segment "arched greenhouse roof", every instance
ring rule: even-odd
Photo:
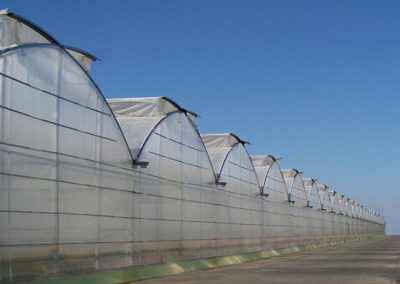
[[[323,184],[317,184],[317,186],[320,198],[321,209],[324,211],[330,212],[332,211],[332,207],[331,202],[329,198],[328,190],[328,186],[327,186]]]
[[[277,163],[279,159],[278,159],[271,155],[251,155],[250,157],[255,168],[259,182],[260,182],[261,187],[264,187],[268,174],[272,166]]]
[[[167,117],[175,113],[183,113],[189,117],[194,128],[197,128],[192,121],[198,115],[184,109],[172,100],[166,97],[144,97],[142,98],[126,98],[108,99],[107,101],[115,115],[122,129],[129,146],[132,155],[137,162],[140,158],[141,150],[144,146],[148,138],[157,125]]]
[[[52,43],[57,45],[62,46],[56,39],[42,28],[21,16],[17,14],[10,12],[7,10],[0,11],[1,22],[2,20],[1,31],[2,36],[1,39],[1,48],[6,48],[10,46],[17,45],[35,43]]]
[[[287,202],[288,194],[283,176],[278,163],[278,159],[271,155],[252,155],[251,157],[257,176],[261,189],[263,196],[274,202]]]
[[[338,200],[337,192],[335,191],[328,191],[328,195],[331,206],[331,212],[339,214],[340,212],[340,210]]]
[[[350,203],[350,209],[351,213],[350,216],[356,218],[357,216],[357,203],[353,200],[351,200]]]
[[[266,170],[268,170],[271,165],[279,160],[279,158],[275,158],[274,156],[270,155],[251,155],[251,158],[253,162],[254,166],[261,167],[266,167]]]
[[[63,139],[88,141],[93,137],[102,142],[102,150],[104,154],[102,162],[114,165],[121,165],[132,167],[132,157],[129,152],[126,141],[110,108],[101,92],[88,74],[82,67],[64,48],[52,43],[34,43],[14,46],[0,51],[3,69],[1,75],[4,79],[3,83],[16,99],[2,107],[4,111],[11,112],[24,119],[29,119],[38,123],[43,123],[63,129]],[[66,148],[59,152],[63,155],[68,155],[75,158],[92,160],[96,159],[92,149],[86,149],[87,143],[81,147]],[[61,106],[75,115],[64,115],[55,119],[56,110],[52,110],[55,101],[59,101]],[[101,126],[109,131],[102,133],[101,128],[95,129],[90,123],[101,120]],[[22,104],[14,104],[18,97],[22,97],[28,103]],[[40,151],[44,145],[40,144],[34,146],[36,151]],[[60,65],[60,57],[63,63]]]
[[[306,207],[307,205],[307,195],[302,177],[301,176],[302,173],[296,169],[283,169],[282,172],[283,176],[285,180],[286,186],[288,193],[288,202],[293,203],[299,207]]]
[[[367,215],[367,208],[363,205],[362,204],[360,209],[361,213],[361,219],[366,219]]]
[[[210,158],[217,178],[217,183],[221,185],[226,186],[226,190],[233,193],[254,198],[260,198],[261,191],[256,172],[250,157],[244,145],[247,143],[234,134],[229,133],[225,134],[202,134],[201,136]]]
[[[64,46],[64,47],[75,59],[83,67],[87,73],[90,73],[91,66],[92,62],[99,60],[98,58],[90,53],[78,48],[69,46]]]
[[[361,217],[361,205],[359,203],[355,202],[354,205],[355,203],[355,217],[360,219]]]
[[[317,180],[312,178],[304,178],[303,181],[307,195],[307,199],[308,203],[307,205],[309,208],[320,209],[321,207],[320,198],[317,186]]]
[[[349,199],[351,198],[344,198],[344,205],[343,203],[344,208],[342,212],[343,214],[351,217],[352,216],[351,207],[351,202],[353,202]]]
[[[219,177],[221,173],[223,167],[228,156],[234,147],[239,144],[244,145],[249,143],[242,140],[239,137],[232,133],[224,133],[222,134],[201,134],[201,137],[206,147],[214,169],[216,176]]]
[[[47,43],[54,44],[68,51],[74,58],[84,69],[88,74],[90,71],[90,66],[92,62],[98,60],[95,56],[81,49],[69,46],[64,46],[55,38],[42,28],[19,15],[5,10],[0,11],[0,32],[1,36],[0,41],[0,49],[3,49],[26,44],[32,44]]]
[[[169,114],[176,111],[180,111],[186,113],[189,117],[193,119],[199,116],[193,112],[190,112],[178,105],[176,102],[169,98],[164,96],[158,97],[152,97],[130,98],[123,98],[107,99],[111,106],[115,114],[119,117],[161,117]]]
[[[337,200],[339,208],[339,212],[336,212],[342,215],[346,215],[346,204],[345,206],[346,199],[344,195],[342,194],[338,194],[337,196]]]

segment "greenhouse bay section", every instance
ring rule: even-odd
[[[383,216],[333,191],[311,178],[306,178],[296,169],[279,169],[279,159],[270,155],[249,156],[245,142],[233,134],[200,134],[195,122],[197,115],[186,110],[170,99],[163,97],[111,99],[107,101],[89,75],[90,65],[97,58],[79,49],[64,46],[38,26],[15,14],[3,10],[0,16],[0,221],[0,282],[8,282],[51,278],[152,264],[238,254],[300,245],[384,234],[385,224]]]

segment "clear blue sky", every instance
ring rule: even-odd
[[[253,144],[247,148],[252,154],[273,154],[283,158],[281,164],[283,168],[294,167],[304,172],[304,176],[316,177],[339,192],[371,208],[376,208],[385,214],[388,223],[387,232],[400,234],[400,190],[398,181],[400,172],[400,1],[322,1],[187,1],[0,1],[0,7],[9,9],[39,24],[63,43],[84,49],[100,57],[102,61],[93,65],[93,77],[107,97],[168,96],[186,108],[201,114],[198,124],[201,133],[233,132]]]

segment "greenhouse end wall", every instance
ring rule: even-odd
[[[312,200],[314,206],[306,206],[299,194],[303,191],[301,179],[296,181],[298,192],[292,195],[299,200],[293,204],[283,197],[288,193],[277,163],[269,176],[268,186],[274,189],[273,183],[280,187],[279,199],[266,196],[243,142],[234,137],[228,149],[209,149],[204,145],[191,114],[174,104],[170,111],[152,117],[140,115],[123,120],[127,123],[121,127],[109,105],[88,74],[89,67],[80,63],[61,45],[51,37],[14,15],[3,13],[0,17],[0,34],[9,36],[1,38],[0,66],[0,282],[14,282],[40,279],[61,278],[65,276],[154,264],[235,254],[384,234],[385,224],[383,218],[376,212],[369,214],[354,202],[346,200],[346,213],[323,211],[322,201]],[[219,172],[212,164],[212,150],[215,155],[225,155]],[[132,149],[133,138],[144,137],[139,148]],[[150,128],[142,126],[152,119],[157,122]],[[141,127],[149,132],[134,134]]]

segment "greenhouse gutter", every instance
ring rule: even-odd
[[[144,266],[119,270],[109,271],[83,275],[67,277],[66,278],[50,280],[42,280],[31,282],[38,284],[67,284],[80,283],[107,284],[126,283],[140,280],[163,277],[188,272],[192,272],[232,265],[278,256],[282,256],[322,248],[332,247],[337,245],[359,241],[375,238],[382,238],[384,235],[369,237],[362,237],[345,240],[329,242],[313,244],[284,248],[270,250],[266,251],[247,253],[243,254],[202,259],[178,262],[172,262],[163,264]]]

